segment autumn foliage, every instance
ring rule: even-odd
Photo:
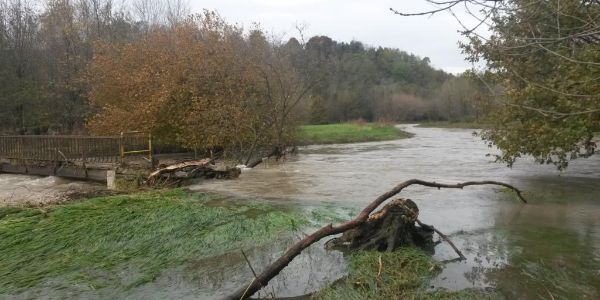
[[[88,97],[98,113],[88,121],[88,129],[95,134],[114,134],[122,131],[139,130],[150,132],[164,142],[175,143],[191,149],[219,148],[248,156],[260,149],[284,145],[292,128],[289,123],[293,116],[292,107],[285,107],[292,85],[272,84],[272,82],[291,83],[296,87],[302,85],[302,81],[295,77],[290,68],[286,68],[285,57],[257,28],[246,35],[241,28],[227,24],[216,13],[207,12],[203,15],[192,17],[174,27],[157,29],[134,41],[122,44],[108,43],[99,45],[92,61],[89,76],[91,89]]]

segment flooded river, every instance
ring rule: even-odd
[[[450,183],[471,180],[494,180],[507,182],[523,190],[530,203],[524,206],[511,192],[491,186],[466,188],[462,190],[441,190],[411,186],[400,195],[414,200],[419,205],[421,221],[434,225],[451,238],[467,257],[467,261],[446,263],[442,271],[430,283],[431,288],[458,290],[466,288],[494,289],[509,299],[600,299],[600,155],[573,162],[567,171],[560,173],[551,166],[539,166],[526,159],[508,168],[485,155],[496,150],[489,148],[469,130],[425,128],[403,125],[403,129],[416,134],[412,138],[394,141],[306,147],[283,164],[266,163],[252,170],[245,171],[239,179],[228,181],[208,181],[192,186],[191,190],[216,192],[249,198],[266,199],[274,204],[306,210],[328,210],[348,215],[361,209],[374,198],[401,182],[413,178]],[[210,298],[230,292],[248,281],[252,276],[240,253],[229,253],[217,258],[203,260],[165,272],[152,283],[129,290],[126,296],[133,299],[190,298]],[[270,284],[268,290],[279,296],[292,297],[309,293],[343,276],[347,271],[343,255],[335,251],[326,252],[321,245],[316,245],[301,255]],[[86,188],[85,184],[54,179],[7,175],[0,175],[1,197],[15,199],[31,191],[39,193]],[[272,237],[276,242],[264,248],[247,249],[247,254],[255,268],[260,269],[279,256],[298,237]],[[457,257],[449,246],[443,243],[436,247],[435,259],[442,261]],[[117,297],[109,288],[93,294],[99,298]]]
[[[444,269],[431,283],[432,288],[442,287],[453,290],[468,288],[493,288],[509,298],[600,298],[600,156],[574,161],[566,172],[559,172],[552,166],[534,164],[530,159],[523,159],[509,169],[485,154],[497,152],[472,135],[472,130],[456,129],[422,128],[402,126],[416,135],[412,138],[394,141],[306,147],[283,164],[268,164],[246,172],[236,181],[214,181],[191,187],[196,190],[231,193],[237,196],[267,198],[285,205],[361,209],[374,198],[400,182],[413,178],[446,182],[455,182],[471,180],[495,180],[507,182],[523,190],[530,203],[523,206],[511,192],[493,187],[472,187],[461,190],[440,190],[412,186],[400,195],[414,200],[420,207],[420,220],[432,224],[450,236],[467,257],[467,261],[447,263]],[[309,292],[316,285],[290,275],[290,279],[278,282],[278,291],[288,296]],[[435,258],[445,261],[456,257],[450,246],[441,243],[436,249]],[[338,264],[325,264],[334,276],[344,272]],[[324,272],[322,264],[317,263],[317,273]],[[288,274],[302,274],[292,267]],[[306,264],[295,268],[306,269]]]
[[[105,189],[105,184],[93,182],[77,181],[56,177],[47,177],[23,175],[0,174],[0,207],[5,206],[35,206],[61,203],[73,199],[81,199],[91,195],[99,195],[109,193]]]

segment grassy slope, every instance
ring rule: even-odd
[[[127,288],[152,280],[166,268],[182,264],[189,260],[216,255],[246,245],[259,245],[268,241],[279,232],[295,230],[305,222],[299,214],[274,209],[266,205],[254,204],[231,206],[211,205],[211,195],[190,195],[180,189],[166,192],[149,192],[132,195],[105,197],[44,209],[26,209],[0,208],[0,293],[17,293],[27,288],[36,286],[50,279],[57,278],[66,285],[78,283],[86,283],[98,288],[106,286]],[[115,274],[123,269],[140,275],[125,284],[117,281]]]
[[[300,138],[301,144],[323,144],[348,143],[374,141],[391,140],[410,137],[411,134],[400,130],[392,125],[369,123],[363,124],[345,123],[339,124],[315,125],[305,125],[300,127]]]

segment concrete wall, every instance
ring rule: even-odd
[[[54,165],[38,166],[29,166],[17,165],[5,162],[0,162],[0,173],[24,174],[31,175],[54,176],[79,179],[86,179],[95,181],[106,182],[107,180],[107,169],[84,168],[79,166],[61,166],[55,167]]]

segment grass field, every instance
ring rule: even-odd
[[[257,246],[271,241],[273,236],[296,230],[305,223],[305,218],[296,213],[249,201],[238,205],[220,205],[214,196],[203,194],[190,194],[180,189],[163,192],[148,192],[136,194],[95,198],[81,202],[45,208],[0,208],[0,294],[14,294],[52,280],[63,284],[51,288],[60,289],[76,284],[84,284],[95,289],[106,287],[125,290],[152,280],[167,268],[181,265],[189,260],[213,256],[245,246]],[[119,272],[137,274],[124,283],[118,276]]]
[[[316,144],[351,143],[361,142],[376,141],[391,140],[411,137],[412,135],[399,129],[392,125],[373,123],[341,123],[339,124],[313,125],[305,125],[300,127],[300,134],[299,139],[303,145]]]

